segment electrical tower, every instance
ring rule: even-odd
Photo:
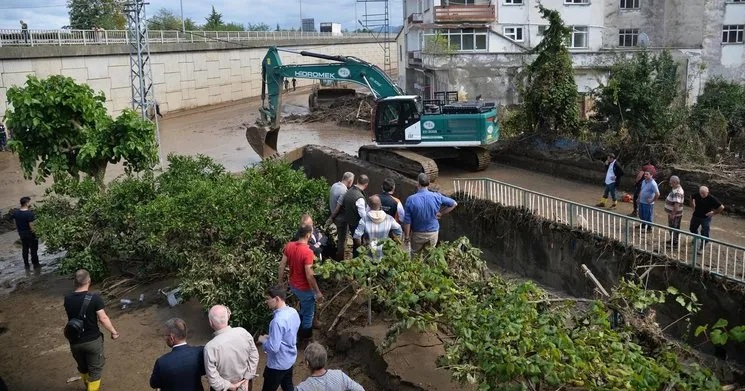
[[[160,151],[160,139],[154,87],[151,67],[148,31],[145,7],[148,3],[143,0],[129,0],[123,5],[127,19],[127,31],[130,48],[130,69],[132,108],[140,113],[143,119],[151,120],[155,123],[159,155],[159,159],[162,163]]]
[[[384,63],[383,69],[390,76],[392,71],[391,58],[391,47],[389,15],[389,0],[357,0],[357,4],[363,5],[363,12],[361,20],[358,21],[362,26],[366,30],[375,37],[379,44],[382,48],[384,53]]]

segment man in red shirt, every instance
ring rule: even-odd
[[[283,251],[283,256],[279,266],[279,283],[282,285],[286,284],[284,276],[285,270],[289,265],[289,282],[290,290],[298,297],[301,307],[299,313],[301,320],[298,336],[299,340],[309,340],[312,336],[312,327],[316,301],[322,300],[323,296],[317,284],[312,267],[314,259],[314,254],[308,244],[313,231],[313,226],[301,226],[298,235],[298,241],[288,242]]]

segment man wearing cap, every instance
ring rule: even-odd
[[[452,211],[458,205],[455,201],[437,192],[431,192],[429,189],[429,179],[428,175],[424,173],[420,173],[417,179],[417,192],[407,198],[404,210],[405,210],[403,223],[404,227],[404,243],[410,243],[412,253],[419,252],[426,244],[433,247],[437,244],[439,231],[439,218]]]

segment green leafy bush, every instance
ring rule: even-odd
[[[149,172],[139,175],[128,175],[114,181],[101,191],[92,180],[59,184],[65,187],[65,196],[55,195],[50,197],[39,210],[38,232],[51,251],[68,251],[60,271],[71,272],[82,267],[90,271],[94,279],[99,279],[112,269],[143,275],[150,273],[179,273],[185,292],[198,298],[206,305],[221,303],[230,306],[237,321],[247,326],[262,324],[267,312],[263,305],[263,293],[267,285],[275,281],[281,248],[293,236],[302,213],[309,213],[318,220],[325,216],[327,186],[323,180],[311,180],[285,163],[267,162],[237,175],[226,172],[225,168],[206,157],[169,156],[169,168],[159,175]]]
[[[547,292],[531,282],[516,283],[484,273],[485,265],[478,249],[472,247],[464,237],[454,242],[444,244],[412,259],[399,246],[385,245],[383,259],[375,260],[366,255],[345,263],[326,263],[316,268],[325,278],[353,281],[369,293],[373,299],[395,314],[397,319],[389,329],[387,344],[391,343],[400,332],[412,327],[422,330],[438,328],[447,336],[445,354],[441,359],[441,365],[452,370],[456,380],[477,384],[480,390],[537,389],[558,389],[576,387],[594,390],[658,390],[663,388],[682,390],[719,390],[718,380],[709,372],[697,366],[682,364],[671,349],[664,346],[649,354],[635,339],[634,330],[624,327],[612,329],[606,305],[599,301],[591,302],[587,308],[580,308],[571,300],[550,301]],[[659,294],[655,294],[655,300],[647,300],[647,305],[659,301]]]

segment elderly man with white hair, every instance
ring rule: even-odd
[[[680,229],[683,212],[684,196],[684,192],[678,176],[673,175],[668,179],[671,186],[671,190],[668,194],[665,201],[665,211],[668,216],[668,227],[676,229]],[[674,231],[671,231],[671,239],[667,242],[672,246],[677,246],[678,242],[678,233]]]
[[[693,195],[691,198],[691,206],[694,210],[690,223],[690,231],[695,234],[699,234],[699,227],[701,236],[710,237],[710,228],[712,216],[720,213],[725,209],[721,202],[709,193],[709,189],[705,186],[701,186],[698,193]],[[704,244],[703,242],[700,247],[703,248]]]
[[[235,391],[239,389],[248,390],[252,389],[252,380],[256,375],[259,359],[259,353],[252,336],[248,331],[241,327],[232,327],[228,325],[230,311],[225,305],[215,305],[209,311],[209,318],[210,326],[214,330],[213,339],[208,342],[204,348],[204,363],[207,379],[212,390],[219,391]]]

